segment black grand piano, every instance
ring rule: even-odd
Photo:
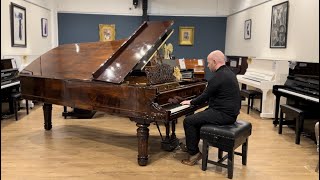
[[[278,124],[278,120],[279,108],[280,99],[282,96],[287,98],[287,103],[293,104],[297,106],[303,106],[309,109],[318,109],[314,107],[319,106],[319,63],[294,62],[290,62],[289,69],[289,74],[286,81],[284,85],[277,85],[273,86],[273,93],[276,97],[275,112],[275,118],[273,122],[274,126]]]
[[[173,150],[179,143],[175,133],[175,125],[177,118],[193,112],[202,107],[188,106],[182,106],[178,103],[185,99],[190,99],[202,93],[207,83],[203,80],[183,81],[176,81],[173,75],[173,69],[169,65],[161,64],[161,61],[156,61],[155,55],[157,51],[173,32],[171,28],[173,21],[166,21],[164,22],[144,22],[128,39],[105,42],[81,43],[62,45],[49,51],[34,61],[21,72],[20,77],[22,94],[23,98],[30,100],[36,100],[44,103],[43,107],[44,117],[44,128],[49,131],[52,127],[52,104],[54,104],[94,111],[101,111],[116,115],[127,117],[136,122],[137,129],[138,149],[138,164],[142,166],[147,165],[148,159],[148,143],[149,131],[148,126],[152,123],[161,123],[165,125],[166,129],[166,135],[162,142],[161,147],[166,150]]]
[[[14,112],[13,101],[11,97],[11,94],[15,92],[19,92],[20,90],[20,82],[18,78],[18,74],[19,72],[15,60],[10,58],[6,58],[8,59],[1,59],[1,106],[0,105],[1,113],[1,119],[4,114],[2,111],[2,103],[4,102],[8,102],[9,104],[9,114],[13,114]]]

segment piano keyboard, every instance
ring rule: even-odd
[[[170,109],[170,112],[173,113],[177,112],[190,107],[190,105],[183,105]]]
[[[290,94],[296,96],[307,99],[312,101],[317,102],[319,103],[319,99],[317,98],[312,97],[298,93],[291,91],[283,89],[280,89],[279,87],[278,91]]]
[[[1,89],[2,89],[16,85],[20,84],[20,81],[16,81],[12,83],[5,83],[5,85],[1,85]],[[3,84],[3,82],[0,83]]]
[[[265,79],[256,78],[258,77],[253,77],[243,76],[244,79],[253,80],[251,81],[260,82],[264,80]]]

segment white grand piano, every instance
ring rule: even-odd
[[[288,75],[289,63],[287,60],[275,60],[269,59],[255,58],[251,60],[253,61],[248,61],[248,69],[244,75],[237,75],[238,82],[241,84],[246,84],[248,89],[253,89],[258,90],[262,92],[262,110],[260,114],[260,118],[274,118],[275,97],[272,92],[273,85],[281,85],[285,82]],[[254,107],[259,107],[260,102],[255,99]]]

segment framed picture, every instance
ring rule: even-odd
[[[244,30],[244,39],[247,39],[245,40],[250,39],[251,39],[251,30],[252,22],[250,18],[249,20],[247,20],[245,21]]]
[[[272,6],[271,21],[270,41],[270,48],[286,48],[287,42],[287,36],[288,18],[289,2],[288,1]]]
[[[193,45],[194,43],[194,27],[179,27],[179,45]]]
[[[45,18],[41,18],[41,27],[42,37],[47,37],[48,35],[48,20]]]
[[[11,29],[11,46],[14,47],[25,47],[27,46],[26,27],[26,8],[21,6],[14,3],[11,3],[10,8]]]
[[[107,25],[109,24],[99,24],[99,33],[100,41],[110,41],[115,40],[115,25],[113,24]]]

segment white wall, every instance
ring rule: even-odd
[[[284,1],[282,0],[180,0],[149,0],[148,5],[148,14],[168,16],[172,15],[183,16],[226,16],[234,14],[228,17],[226,40],[226,53],[229,55],[235,55],[252,56],[260,58],[311,61],[319,62],[319,0],[289,0],[289,15],[287,48],[283,49],[270,49],[269,44],[271,17],[271,6]],[[57,30],[57,12],[63,12],[126,15],[142,16],[141,0],[138,7],[134,8],[132,4],[132,0],[1,0],[1,57],[13,56],[21,60],[23,64],[29,63],[35,58],[58,44]],[[9,8],[10,2],[26,7],[27,15],[27,48],[11,47],[11,40]],[[41,36],[40,19],[43,17],[48,18],[50,27],[49,35],[46,39]],[[250,40],[243,40],[244,21],[247,19],[252,19],[252,35]]]
[[[148,0],[148,15],[179,16],[226,16],[229,14],[230,2],[235,0],[170,0]],[[132,0],[77,0],[75,4],[75,0],[57,0],[57,8],[59,12],[72,12],[79,13],[102,14],[121,15],[125,15],[142,16],[142,5],[141,7],[142,0],[139,0],[139,4],[136,9],[132,4]]]
[[[1,58],[5,58],[12,57],[16,59],[19,67],[22,65],[24,66],[29,63],[42,54],[51,49],[57,44],[55,40],[56,39],[56,33],[54,31],[56,25],[54,25],[56,17],[55,4],[50,0],[1,0]],[[10,6],[11,2],[22,6],[26,8],[26,20],[27,24],[26,28],[27,36],[27,47],[11,47],[11,38],[10,15]],[[41,18],[47,18],[49,25],[48,37],[42,37],[41,30]]]
[[[289,13],[288,24],[287,47],[288,48],[280,49],[269,48],[270,38],[271,12],[272,6],[285,1],[282,0],[273,0],[260,5],[235,14],[228,17],[227,22],[226,45],[226,55],[236,55],[251,56],[263,59],[293,60],[309,62],[319,62],[319,0],[307,0],[303,1],[299,0],[289,0]],[[252,25],[251,40],[244,40],[244,22],[248,19],[252,19]]]
[[[247,8],[271,0],[148,0],[148,15],[177,16],[206,16],[217,17],[226,16],[233,13],[240,11]],[[140,16],[142,15],[142,8],[141,4],[142,0],[139,0],[139,5],[136,9],[132,4],[132,0],[77,0],[75,4],[75,0],[56,0],[58,12],[88,13],[93,14],[127,15]]]
[[[232,2],[231,4],[230,2],[229,11],[230,9],[230,14],[233,14],[237,12],[241,11],[250,7],[256,6],[262,3],[269,1],[272,1],[270,0],[231,0]]]

